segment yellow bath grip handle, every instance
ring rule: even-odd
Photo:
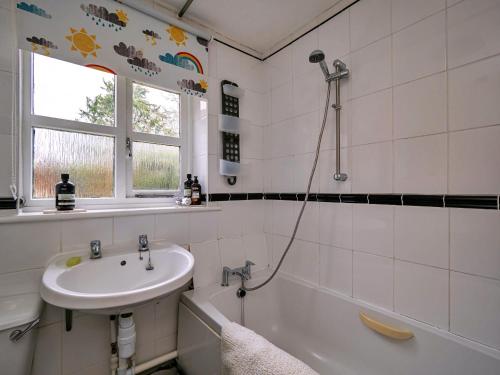
[[[385,324],[374,319],[361,312],[359,316],[364,325],[378,333],[387,337],[398,340],[408,340],[414,336],[413,332],[409,330],[401,329]]]

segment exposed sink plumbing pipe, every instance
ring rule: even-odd
[[[111,352],[110,363],[111,375],[134,375],[176,358],[178,354],[176,350],[152,359],[146,362],[136,365],[135,362],[135,346],[136,338],[135,325],[132,314],[114,315],[110,317],[111,341]]]
[[[110,363],[111,375],[116,375],[116,371],[118,367],[118,359],[117,336],[117,317],[116,315],[112,315],[111,317],[110,315],[110,338],[111,350]]]
[[[117,338],[118,348],[118,366],[116,374],[119,375],[135,375],[135,363],[134,361],[136,337],[135,326],[132,313],[119,315],[118,326],[118,334]]]

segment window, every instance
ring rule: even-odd
[[[153,197],[157,203],[159,197],[169,200],[180,188],[181,178],[188,169],[188,126],[187,95],[155,87],[120,76],[116,76],[108,71],[77,65],[37,54],[23,53],[23,106],[24,194],[28,205],[37,206],[52,204],[55,184],[60,180],[61,173],[70,173],[70,178],[76,185],[76,194],[79,204],[86,203],[90,205],[101,203],[144,202]]]
[[[141,84],[132,82],[132,115],[131,119],[133,160],[132,173],[133,177],[132,190],[136,192],[170,190],[179,190],[180,184],[180,151],[181,146],[180,131],[180,95]]]

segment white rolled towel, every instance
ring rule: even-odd
[[[277,347],[253,331],[233,322],[229,322],[222,327],[221,344],[223,371],[223,375],[320,375],[303,362]]]

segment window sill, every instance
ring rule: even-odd
[[[51,221],[94,218],[128,216],[162,214],[171,214],[188,213],[201,212],[220,211],[221,207],[201,205],[202,206],[191,206],[187,207],[173,206],[151,207],[133,208],[94,209],[83,212],[70,212],[45,214],[41,211],[29,212],[21,212],[18,214],[0,217],[0,224],[24,222]]]

